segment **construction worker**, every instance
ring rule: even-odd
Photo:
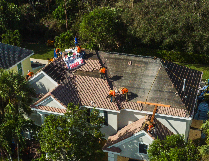
[[[81,51],[81,46],[77,46],[77,53],[80,53]]]
[[[121,90],[122,93],[125,97],[126,101],[128,101],[128,89],[124,87],[122,87]]]
[[[75,48],[78,44],[78,40],[76,36],[75,37],[74,41],[75,43]]]
[[[103,79],[105,79],[106,68],[104,67],[102,67],[99,72],[100,72],[100,77]]]
[[[113,102],[113,96],[115,99],[115,90],[111,90],[109,91],[109,95],[111,98],[111,102]],[[114,101],[115,101],[115,100],[114,99]]]
[[[32,71],[31,73],[29,69],[28,71],[28,74],[26,76],[26,80],[27,80],[33,76],[34,74]]]
[[[58,48],[56,48],[56,50],[57,58],[59,55],[60,49]]]

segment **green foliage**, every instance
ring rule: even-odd
[[[4,33],[5,33],[6,30],[19,30],[20,15],[20,11],[17,6],[13,3],[8,3],[8,2],[4,0],[0,0],[0,16],[1,14],[0,19],[0,35]]]
[[[167,1],[150,0],[144,1],[138,3],[131,9],[124,6],[123,20],[128,23],[129,33],[135,37],[138,37],[141,43],[148,44],[152,47],[160,47],[165,50],[172,50],[191,53],[202,53],[207,54],[209,50],[208,37],[208,29],[207,31],[208,21],[207,21],[209,10],[209,3],[207,0],[199,1],[194,0],[188,1],[177,0],[175,1]]]
[[[198,150],[197,149],[192,142],[185,142],[184,137],[181,135],[173,135],[171,136],[167,136],[165,140],[161,140],[157,139],[153,141],[153,143],[149,146],[148,153],[150,160],[157,161],[155,160],[164,161],[171,161],[175,160],[182,161],[196,161],[200,159]]]
[[[103,7],[105,8],[97,8],[88,14],[84,16],[80,25],[79,34],[81,38],[81,40],[87,43],[89,47],[93,47],[92,48],[96,46],[100,48],[101,49],[115,48],[118,40],[117,41],[118,32],[120,28],[120,22],[119,18],[117,14],[117,10],[107,8]]]
[[[0,70],[0,140],[1,144],[0,145],[0,149],[6,153],[6,155],[11,156],[12,151],[11,150],[11,144],[13,140],[17,146],[18,144],[18,152],[23,150],[25,146],[25,139],[22,134],[25,130],[30,129],[34,129],[35,127],[32,121],[30,120],[24,119],[26,118],[22,115],[27,115],[31,113],[31,110],[29,106],[31,105],[32,101],[32,96],[35,96],[35,91],[30,86],[23,76],[17,73],[12,71],[8,71],[1,69]]]
[[[65,32],[61,34],[59,35],[61,36],[56,36],[55,39],[55,47],[58,48],[69,48],[73,46],[74,46],[74,36],[72,32],[70,31],[66,31],[68,32]]]
[[[48,159],[57,160],[76,160],[85,161],[98,160],[103,155],[102,148],[101,144],[99,142],[103,136],[100,130],[101,126],[104,121],[102,117],[99,116],[98,110],[94,110],[89,117],[87,114],[87,109],[82,110],[78,108],[80,107],[70,103],[68,106],[68,112],[63,115],[65,116],[60,116],[50,115],[45,119],[44,123],[41,128],[39,135],[40,143],[42,152],[47,153]],[[42,155],[42,159],[44,159],[46,155]],[[90,119],[90,122],[87,122],[87,119]]]
[[[205,134],[206,138],[206,145],[199,146],[199,150],[202,156],[203,160],[205,160],[209,159],[209,120],[208,120],[204,123],[203,124],[201,128],[203,133]]]
[[[13,31],[9,30],[7,30],[5,34],[2,34],[2,43],[8,44],[16,46],[20,46],[21,40],[21,36],[18,30]]]

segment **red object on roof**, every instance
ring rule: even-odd
[[[29,75],[31,78],[34,73],[32,72],[30,72],[26,75]]]

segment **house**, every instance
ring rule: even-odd
[[[31,63],[30,60],[30,56],[31,56],[35,53],[31,50],[28,50],[24,48],[22,48],[15,46],[7,44],[1,43],[0,41],[0,68],[16,71],[21,74],[25,76],[28,72],[28,70],[32,71]]]
[[[46,66],[30,80],[31,85],[36,89],[38,96],[31,107],[34,112],[31,117],[39,125],[43,123],[45,116],[50,114],[63,115],[69,102],[79,103],[80,107],[90,109],[95,108],[100,111],[100,115],[104,117],[105,123],[101,130],[105,135],[107,142],[102,150],[108,153],[108,157],[110,161],[114,161],[121,157],[125,157],[137,160],[147,160],[148,158],[146,151],[149,146],[156,137],[163,138],[168,135],[175,134],[183,134],[187,140],[190,127],[195,110],[199,85],[202,77],[202,73],[174,63],[157,58],[117,53],[108,53],[101,51],[87,54],[84,65],[72,71],[69,71],[61,57]],[[115,102],[111,102],[108,96],[110,89],[119,90],[121,87],[127,87],[129,92],[128,97],[129,101],[127,103],[122,94],[118,93],[115,98]],[[154,118],[154,122],[156,126],[153,135],[144,128],[143,123],[153,114],[153,110],[157,105],[157,112]],[[101,79],[98,71],[102,66],[107,67],[107,80]]]

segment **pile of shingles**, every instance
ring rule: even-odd
[[[90,60],[85,60],[85,64],[78,68],[77,70],[85,71],[86,72],[90,72],[94,70],[99,70],[101,67],[101,63],[100,65],[99,60],[94,60],[88,59]]]

